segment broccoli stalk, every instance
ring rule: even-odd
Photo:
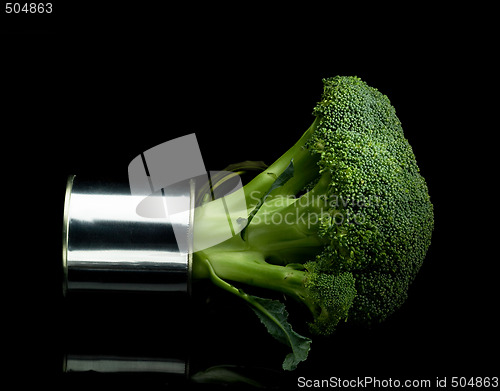
[[[245,286],[263,288],[282,293],[302,303],[311,313],[309,328],[312,334],[331,335],[342,320],[371,324],[385,319],[405,302],[408,288],[420,267],[430,242],[433,225],[433,210],[425,181],[421,176],[411,148],[404,136],[400,123],[387,97],[357,78],[338,76],[324,80],[324,94],[314,110],[315,120],[295,145],[240,190],[245,195],[246,203],[233,236],[229,239],[194,253],[192,270],[193,280],[209,279],[217,286],[240,297],[250,305],[274,337],[291,347],[292,351],[286,358],[283,367],[290,370],[307,358],[311,340],[294,332],[287,320],[288,314],[282,303],[244,293]],[[216,234],[221,227],[227,225],[228,216],[209,202],[195,209],[194,242],[201,236]],[[240,194],[236,192],[225,197],[225,203],[232,208]]]

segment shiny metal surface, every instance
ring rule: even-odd
[[[190,244],[192,240],[192,204],[194,188],[192,182],[186,181],[167,188],[149,197],[153,204],[164,205],[167,211],[175,207],[184,212],[169,216],[167,212],[161,217],[144,217],[137,213],[137,208],[145,196],[132,196],[128,184],[119,184],[88,182],[72,176],[68,180],[65,200],[63,234],[63,259],[64,279],[63,286],[65,294],[73,290],[105,290],[150,291],[188,292],[191,257]]]

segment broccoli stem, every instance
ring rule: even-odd
[[[307,305],[312,312],[315,307],[310,303],[305,285],[307,272],[283,265],[303,260],[304,256],[312,260],[314,255],[318,253],[324,244],[316,234],[302,229],[300,224],[267,224],[264,219],[255,219],[254,223],[250,225],[249,234],[247,240],[243,240],[240,235],[236,235],[225,241],[214,246],[193,253],[193,263],[192,274],[193,280],[210,279],[218,286],[237,294],[234,289],[227,289],[228,285],[220,283],[218,280],[234,282],[283,293]],[[275,213],[284,213],[294,206],[294,201],[288,204],[276,208]],[[223,221],[224,217],[214,216],[204,213],[203,217],[212,222]],[[266,212],[274,209],[279,198],[263,207]]]
[[[225,209],[214,203],[207,203],[195,209],[195,219],[194,240],[195,244],[210,242],[210,237],[221,237],[228,224],[227,210],[240,210],[242,224],[256,206],[260,204],[279,175],[293,162],[294,169],[301,175],[295,175],[284,184],[271,192],[246,229],[245,240],[237,232],[229,239],[206,248],[202,245],[194,247],[199,249],[193,255],[192,276],[194,280],[209,279],[218,286],[239,296],[246,300],[241,291],[226,281],[230,281],[283,293],[304,303],[313,311],[305,286],[307,272],[284,265],[297,262],[303,263],[304,259],[312,260],[325,244],[318,234],[323,207],[316,197],[322,197],[330,178],[323,175],[312,190],[298,198],[297,194],[319,176],[318,155],[313,155],[306,145],[320,121],[316,119],[296,144],[264,171],[257,176],[240,190],[224,197]],[[241,190],[245,194],[246,205],[240,206]],[[311,215],[316,220],[310,221]]]
[[[239,214],[241,221],[234,221],[231,227],[231,231],[240,231],[246,223],[245,221],[255,207],[261,203],[278,176],[293,162],[296,171],[302,175],[295,175],[282,186],[272,191],[272,197],[282,196],[283,200],[290,197],[291,201],[297,193],[302,190],[317,177],[319,169],[317,164],[319,157],[312,155],[306,147],[307,142],[319,123],[317,117],[312,124],[295,145],[270,166],[241,189],[223,197],[224,209],[219,202],[209,202],[196,208],[195,213],[195,227],[194,234],[195,252],[200,248],[204,248],[206,243],[210,243],[210,238],[224,237],[228,227],[228,218],[227,211],[230,210],[232,215]],[[258,212],[267,224],[272,213],[267,209],[267,220],[264,212]],[[281,218],[293,218],[291,212],[300,213],[296,210],[281,214]],[[288,233],[281,233],[280,237],[287,238]],[[271,237],[275,240],[276,230]],[[241,199],[245,200],[242,206]],[[276,226],[273,220],[271,225]],[[251,226],[256,225],[252,222]]]
[[[274,264],[284,265],[298,262],[303,263],[304,258],[311,260],[325,244],[324,240],[317,234],[324,206],[317,198],[315,202],[314,189],[300,198],[286,197],[277,197],[265,202],[247,228],[247,234],[245,240],[238,234],[222,242],[208,248],[198,245],[205,242],[214,234],[219,234],[221,227],[227,227],[227,219],[225,211],[220,208],[211,208],[210,202],[195,210],[195,224],[194,235],[195,247],[200,249],[195,254],[199,253],[211,259],[217,254],[220,258],[225,253],[231,254],[231,259],[236,259],[240,256],[245,257],[250,257]],[[236,267],[238,262],[234,261]]]
[[[229,290],[227,285],[221,282],[227,280],[256,287],[268,289],[287,294],[299,300],[303,299],[305,295],[305,290],[304,285],[306,276],[305,272],[287,267],[277,265],[273,265],[265,262],[261,254],[253,251],[241,252],[222,252],[207,254],[202,251],[194,254],[193,279],[209,278],[218,286],[224,289]],[[218,279],[213,279],[214,273]]]

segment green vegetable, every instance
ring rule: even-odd
[[[310,315],[308,326],[311,335],[331,335],[340,321],[370,324],[381,322],[402,305],[406,298],[408,289],[423,261],[430,243],[433,229],[433,210],[425,180],[420,174],[412,149],[405,137],[399,120],[387,97],[358,78],[337,76],[325,80],[322,98],[314,109],[315,120],[294,146],[237,192],[224,197],[225,210],[234,210],[236,199],[244,193],[246,201],[233,236],[222,242],[195,252],[193,256],[193,280],[209,279],[216,285],[240,297],[252,307],[272,335],[292,349],[283,364],[283,369],[292,370],[307,357],[312,340],[293,331],[284,306],[280,301],[255,297],[243,291],[257,287],[260,294],[267,289],[282,293],[300,302]],[[221,224],[227,224],[229,218],[210,202],[196,208],[194,238],[218,233]]]

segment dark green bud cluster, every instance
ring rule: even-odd
[[[355,280],[352,273],[346,272],[338,274],[333,274],[317,272],[317,265],[314,261],[305,265],[308,269],[308,278],[304,286],[308,289],[310,299],[314,304],[313,310],[314,314],[314,322],[310,323],[310,330],[315,334],[328,335],[333,333],[338,323],[342,320],[347,320],[350,309],[356,296]]]

